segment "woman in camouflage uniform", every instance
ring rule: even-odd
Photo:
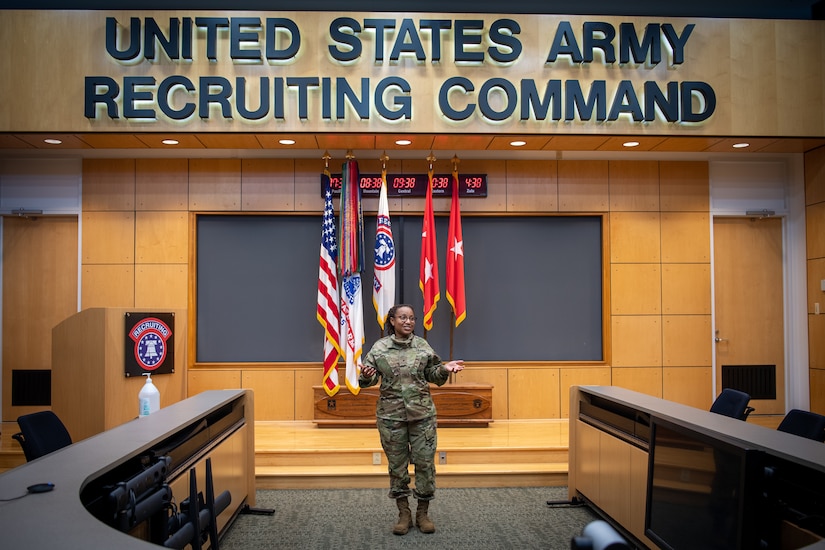
[[[389,497],[395,499],[399,512],[398,522],[393,526],[393,534],[405,535],[413,524],[408,498],[411,493],[417,500],[416,524],[422,533],[434,533],[435,526],[428,516],[429,501],[435,497],[435,456],[437,444],[436,423],[436,411],[429,389],[429,382],[442,386],[451,373],[464,369],[463,361],[442,362],[426,340],[414,334],[415,319],[413,309],[409,304],[394,305],[388,312],[388,335],[377,341],[364,359],[358,385],[363,388],[374,386],[381,378],[380,395],[376,409],[377,425],[383,449],[387,458],[390,481]],[[412,492],[409,487],[410,479],[408,468],[411,461],[415,468],[416,487]]]

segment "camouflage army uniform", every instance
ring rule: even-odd
[[[437,443],[436,426],[436,409],[431,397],[428,382],[442,386],[450,376],[440,358],[423,338],[413,335],[404,341],[391,334],[377,341],[362,362],[377,369],[373,377],[360,376],[358,385],[363,388],[373,386],[381,377],[380,395],[376,409],[377,424],[382,445],[388,461],[388,470],[390,477],[390,498],[403,498],[410,495],[408,466],[411,461],[415,466],[416,485],[413,495],[419,500],[430,500],[434,497],[435,485],[435,455]]]

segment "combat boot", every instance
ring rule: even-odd
[[[435,532],[435,526],[428,516],[429,500],[417,500],[416,519],[416,525],[421,532],[427,534]]]
[[[396,504],[399,511],[399,515],[397,523],[393,527],[392,532],[396,535],[405,535],[413,524],[411,511],[409,506],[408,497],[403,497],[396,499]]]

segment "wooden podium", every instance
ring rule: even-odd
[[[64,423],[75,442],[118,426],[138,416],[138,395],[145,380],[144,376],[125,377],[125,316],[126,312],[141,313],[173,312],[175,316],[174,336],[175,342],[174,373],[152,376],[153,383],[161,393],[161,408],[186,399],[186,351],[187,317],[185,309],[90,308],[77,313],[66,319],[52,329],[52,409]]]
[[[442,386],[430,385],[430,391],[437,410],[438,427],[487,427],[492,420],[492,385],[476,384],[448,384]],[[341,428],[364,427],[375,427],[375,413],[379,390],[378,386],[362,389],[356,397],[346,387],[342,387],[334,396],[328,396],[322,386],[313,386],[314,396],[314,422],[321,428],[337,427]]]

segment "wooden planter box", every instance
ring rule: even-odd
[[[476,384],[448,384],[439,387],[431,384],[430,389],[437,411],[439,427],[487,427],[492,420],[492,385]],[[334,396],[328,396],[322,386],[313,386],[314,398],[314,422],[320,427],[375,427],[375,413],[379,392],[378,386],[362,389],[356,397],[346,387],[342,387]]]

